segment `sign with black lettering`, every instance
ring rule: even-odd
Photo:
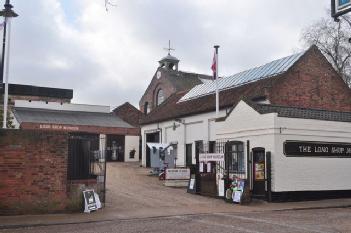
[[[94,190],[85,190],[84,192],[83,190],[84,204],[85,202],[84,208],[85,206],[84,211],[85,213],[89,213],[98,209],[97,202],[95,196]]]
[[[288,157],[326,157],[347,158],[351,158],[351,143],[324,142],[319,142],[299,141],[284,141],[284,154]]]

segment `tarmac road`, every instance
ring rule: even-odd
[[[296,210],[282,211],[268,211],[256,213],[246,213],[242,214],[234,213],[221,213],[186,215],[180,215],[164,217],[147,218],[123,220],[114,220],[90,223],[56,225],[14,229],[8,229],[0,230],[1,233],[47,233],[51,232],[60,233],[72,232],[77,233],[95,233],[99,232],[110,233],[152,232],[169,233],[183,232],[196,233],[200,232],[207,233],[241,232],[248,233],[272,233],[279,232],[300,233],[305,232],[312,233],[351,232],[351,208],[336,208],[334,209]]]

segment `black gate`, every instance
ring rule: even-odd
[[[99,150],[100,139],[98,134],[70,134],[69,137],[68,150],[68,169],[67,173],[68,177],[68,181],[72,184],[76,184],[83,183],[94,188],[94,192],[95,190],[99,195],[101,203],[105,203],[105,192],[106,162],[106,150]]]
[[[247,180],[248,172],[247,174],[248,160],[245,154],[245,147],[243,142],[237,141],[212,141],[204,143],[203,141],[198,141],[195,143],[196,147],[196,173],[195,171],[196,179],[196,192],[199,194],[209,196],[219,196],[219,188],[220,182],[224,182],[224,190],[229,188],[233,181],[242,180]],[[200,164],[199,153],[209,153],[224,154],[224,161],[218,162],[210,162],[206,164]]]
[[[196,192],[202,195],[215,197],[218,196],[218,183],[220,179],[224,178],[225,173],[224,172],[224,162],[215,162],[201,163],[199,158],[199,154],[204,153],[224,153],[225,149],[225,142],[216,141],[212,141],[204,143],[203,141],[196,141],[195,144],[196,170],[195,168],[196,182]]]

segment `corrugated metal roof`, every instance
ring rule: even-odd
[[[259,80],[271,77],[285,72],[291,67],[295,64],[295,62],[306,52],[302,52],[286,57],[273,61],[262,66],[251,69],[229,76],[218,79],[219,90],[221,91],[227,89],[233,88],[249,83]],[[198,85],[193,88],[185,95],[181,98],[179,102],[195,99],[202,96],[213,94],[216,86],[214,81],[208,82]]]
[[[135,128],[118,117],[110,113],[81,112],[73,111],[59,111],[42,109],[20,108],[14,108],[14,114],[16,119],[20,124],[25,122],[32,123],[54,124],[73,125],[91,126],[106,127],[129,128]]]

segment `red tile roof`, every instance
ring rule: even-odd
[[[140,127],[139,126],[139,122],[142,116],[142,112],[138,110],[138,109],[128,102],[127,102],[122,105],[119,106],[113,110],[113,113],[117,116],[119,117],[126,122],[134,126]]]

